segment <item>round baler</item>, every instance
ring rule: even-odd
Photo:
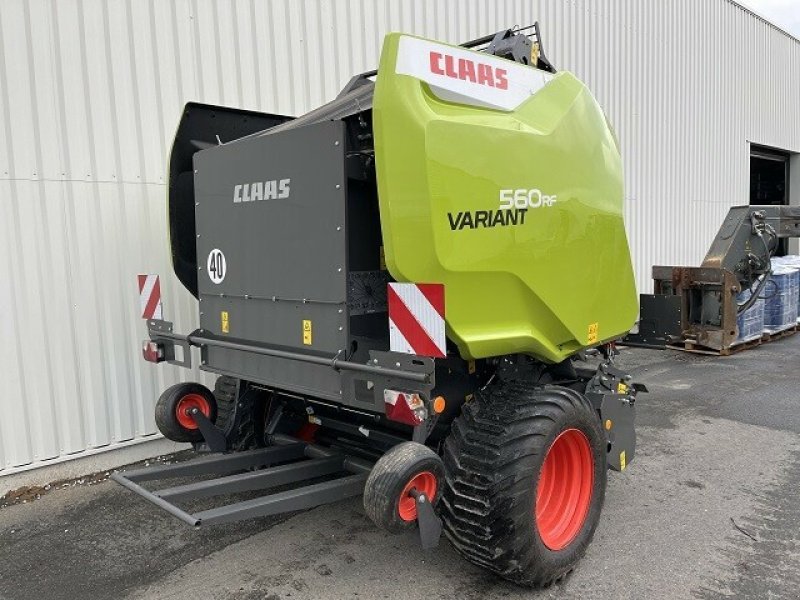
[[[625,470],[635,451],[634,405],[637,386],[614,363],[614,341],[626,333],[637,316],[637,301],[624,223],[621,162],[618,144],[604,114],[587,87],[569,72],[557,72],[544,56],[536,25],[453,46],[403,34],[386,35],[378,71],[355,76],[335,100],[297,118],[197,104],[187,104],[172,150],[168,201],[171,249],[176,276],[198,300],[200,327],[188,335],[176,333],[169,321],[149,320],[144,352],[147,360],[191,366],[191,347],[200,348],[200,368],[218,376],[214,392],[194,382],[166,389],[155,407],[158,427],[168,439],[192,442],[208,455],[189,463],[116,474],[114,479],[195,526],[306,508],[361,494],[366,513],[378,526],[395,533],[418,527],[424,548],[435,546],[441,531],[464,558],[523,585],[545,586],[566,576],[586,550],[598,523],[605,495],[607,469]],[[272,490],[268,495],[194,513],[177,502],[254,490]],[[149,492],[141,481],[209,474],[218,477]]]

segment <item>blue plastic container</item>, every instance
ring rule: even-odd
[[[773,269],[778,266],[787,267],[800,270],[800,255],[789,255],[782,257],[774,257],[772,260]],[[800,285],[798,288],[798,318],[800,321]]]
[[[759,297],[747,310],[737,316],[737,321],[738,335],[735,343],[741,343],[761,338],[764,330],[765,318],[765,300]],[[737,302],[739,305],[744,304],[751,296],[753,292],[749,289],[745,289],[737,295]],[[757,282],[752,288],[757,288]]]
[[[765,331],[773,333],[784,330],[796,325],[798,314],[798,295],[800,291],[800,272],[796,269],[780,264],[781,260],[777,265],[773,263],[773,272],[762,293],[765,299],[764,316],[764,327]]]

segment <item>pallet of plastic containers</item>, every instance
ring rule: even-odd
[[[798,295],[800,291],[800,271],[780,263],[784,261],[775,261],[779,264],[774,264],[770,278],[762,293],[764,297],[764,337],[766,341],[773,339],[777,336],[783,337],[788,333],[792,333],[796,330],[798,314]]]
[[[777,266],[789,267],[800,271],[800,255],[789,255],[781,257],[772,257],[772,264],[773,268]],[[798,323],[800,323],[800,286],[798,289]]]

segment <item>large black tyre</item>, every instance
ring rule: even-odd
[[[404,442],[392,448],[379,459],[372,469],[365,485],[363,500],[366,513],[378,527],[392,533],[400,533],[412,527],[416,519],[416,511],[415,500],[407,494],[413,486],[427,495],[431,504],[435,506],[440,497],[444,475],[444,467],[441,459],[433,450],[422,444],[414,442]]]
[[[198,383],[179,383],[168,388],[160,395],[155,407],[155,419],[157,427],[166,438],[176,442],[198,442],[203,441],[203,436],[196,424],[188,415],[188,411],[192,408],[197,408],[213,423],[217,418],[217,405],[213,393],[206,387]]]
[[[512,383],[499,383],[475,394],[475,399],[464,407],[445,443],[444,455],[446,482],[441,505],[445,534],[463,557],[516,583],[534,587],[546,587],[567,575],[583,555],[594,534],[603,505],[606,485],[606,441],[596,412],[585,396],[573,390],[555,386],[535,387]],[[541,529],[537,513],[537,491],[544,461],[552,447],[563,451],[565,442],[569,458],[549,459],[540,510],[550,507],[550,498],[577,498],[572,507],[558,506],[568,526],[556,536],[559,515],[546,512],[541,516]],[[558,496],[554,472],[572,487],[567,496]],[[577,463],[564,463],[574,457]]]
[[[240,451],[252,449],[263,446],[263,395],[251,389],[241,392],[240,388],[241,380],[228,376],[219,376],[215,383],[214,395],[218,406],[218,416],[215,424],[225,433],[230,451]]]
[[[228,427],[231,423],[234,415],[237,400],[239,393],[239,379],[228,376],[219,376],[215,382],[214,393],[218,408],[218,414],[216,424],[222,431],[227,431]]]

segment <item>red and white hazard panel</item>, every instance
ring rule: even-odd
[[[143,319],[162,319],[162,306],[160,284],[159,276],[154,274],[138,274],[138,284],[140,296],[141,315]]]
[[[444,284],[439,284],[389,283],[387,292],[390,333],[390,351],[444,358],[446,354]]]

